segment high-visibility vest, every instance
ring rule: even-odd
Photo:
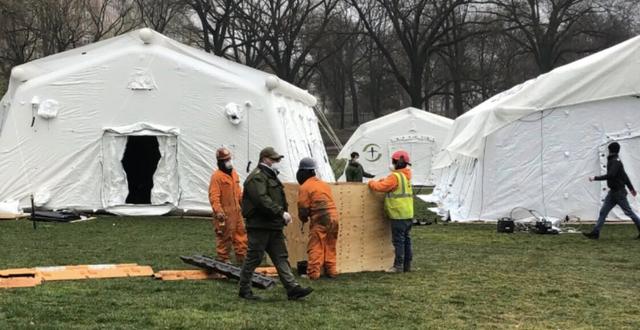
[[[411,184],[404,174],[397,172],[393,172],[397,179],[398,185],[396,189],[392,192],[387,193],[385,199],[385,212],[390,219],[401,220],[413,219],[414,215],[413,202],[413,194]]]

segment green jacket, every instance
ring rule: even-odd
[[[259,165],[247,178],[244,183],[244,188],[242,202],[242,212],[247,229],[282,230],[285,225],[283,215],[288,209],[283,185],[276,175],[271,169],[264,165]]]
[[[363,182],[363,177],[370,178],[374,178],[375,176],[364,171],[364,169],[362,165],[356,161],[350,160],[345,170],[345,176],[347,182]]]

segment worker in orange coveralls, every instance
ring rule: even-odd
[[[391,221],[392,237],[392,242],[394,246],[395,254],[394,265],[386,272],[393,273],[410,272],[412,259],[412,246],[410,234],[414,214],[413,201],[413,193],[411,183],[412,171],[411,173],[409,155],[405,150],[400,150],[392,153],[392,163],[390,167],[392,172],[385,179],[374,181],[369,181],[368,185],[371,190],[386,193],[384,204],[385,212],[387,216]]]
[[[336,246],[339,228],[339,221],[337,209],[329,185],[316,177],[315,171],[318,165],[312,158],[303,158],[300,162],[296,178],[300,186],[298,197],[298,214],[301,221],[305,222],[310,221],[310,229],[308,247],[308,261],[307,274],[310,280],[315,280],[320,277],[321,269],[325,267],[325,275],[330,278],[334,278],[338,275],[336,261]]]
[[[229,262],[230,258],[230,247],[232,246],[235,251],[236,261],[239,265],[243,263],[247,252],[247,236],[242,216],[240,202],[242,197],[242,193],[237,172],[233,168],[231,153],[227,148],[221,148],[216,151],[217,165],[218,169],[212,174],[209,189],[209,200],[213,210],[213,214],[214,218],[212,222],[215,228],[216,238],[216,246],[217,260],[225,262]]]

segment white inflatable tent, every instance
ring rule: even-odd
[[[617,140],[622,147],[620,156],[633,183],[640,187],[640,36],[549,72],[495,96],[456,119],[445,149],[438,158],[434,167],[443,169],[433,194],[454,221],[493,220],[507,216],[517,207],[532,209],[549,217],[562,218],[566,216],[592,220],[596,219],[601,202],[607,192],[606,182],[590,183],[587,177],[606,173],[607,144]],[[616,207],[609,217],[626,219],[621,210]],[[638,206],[636,201],[629,197],[633,205]]]
[[[29,196],[34,193],[36,205],[49,209],[73,208],[85,210],[104,210],[118,214],[163,214],[175,209],[209,212],[208,187],[210,176],[216,166],[215,151],[220,146],[230,147],[235,157],[234,163],[242,179],[258,164],[258,154],[263,147],[272,146],[285,156],[281,180],[294,181],[299,158],[311,156],[320,164],[319,176],[328,181],[334,181],[314,111],[315,98],[306,92],[268,74],[181,44],[149,29],[142,29],[90,45],[27,63],[13,69],[8,92],[0,103],[0,200],[19,200],[22,206],[29,205]],[[143,199],[131,198],[129,186]]]
[[[453,120],[445,117],[430,113],[424,110],[410,107],[373,120],[363,124],[355,131],[338,155],[337,159],[350,159],[350,154],[355,151],[360,154],[360,162],[366,171],[379,177],[386,176],[389,172],[390,157],[393,152],[400,149],[406,150],[410,154],[414,176],[412,181],[414,185],[430,186],[434,184],[431,168],[433,160],[442,147],[444,141],[447,137],[453,124]],[[345,181],[344,172],[338,181]]]

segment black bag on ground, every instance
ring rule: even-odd
[[[513,219],[506,217],[498,220],[497,225],[497,232],[500,233],[513,233],[515,229],[515,223]]]

